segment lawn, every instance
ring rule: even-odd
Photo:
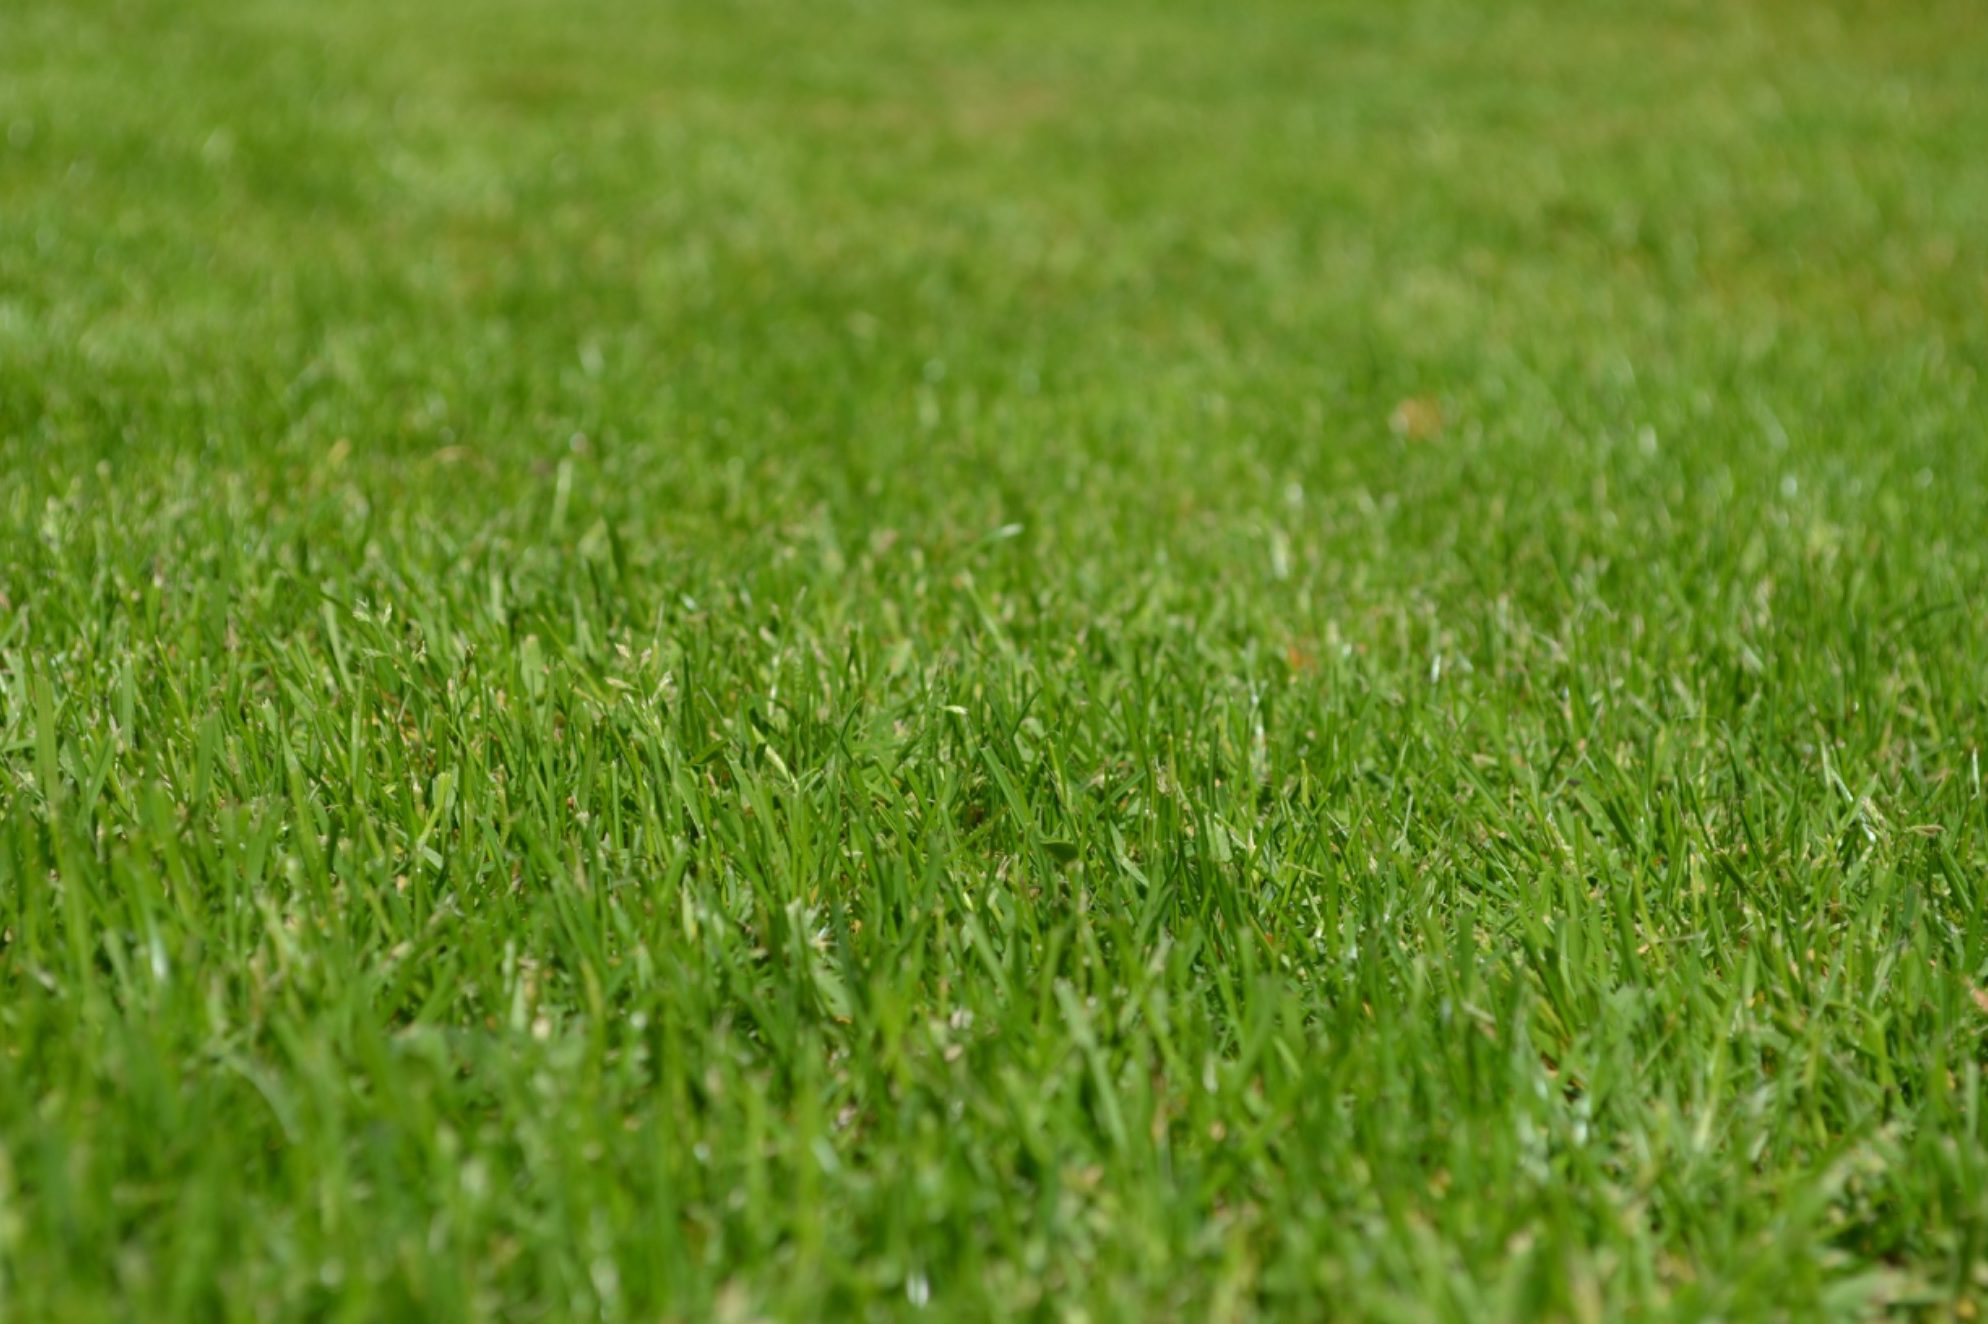
[[[1988,1302],[1988,383],[1988,19],[1977,0],[1463,1],[799,0],[11,0],[0,8],[0,1319],[28,1321],[999,1319],[1232,1320],[1972,1319]]]

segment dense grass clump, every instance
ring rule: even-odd
[[[1988,1287],[1988,808],[1981,765],[1988,699],[1988,32],[1978,3],[965,3],[16,0],[0,9],[0,1317],[10,1320],[1005,1318],[1794,1319],[1972,1311]]]

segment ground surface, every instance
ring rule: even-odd
[[[1972,1313],[1988,1248],[1988,903],[1988,481],[1988,36],[1978,4],[575,4],[16,3],[0,8],[0,1314],[11,1320],[935,1317],[1606,1319]]]

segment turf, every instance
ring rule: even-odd
[[[9,1320],[1004,1318],[1461,1320],[1970,1317],[1988,1284],[1988,819],[1980,757],[1988,710],[1988,36],[1978,3],[742,3],[18,0],[0,9],[0,1315]]]

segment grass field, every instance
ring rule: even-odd
[[[1988,16],[1978,2],[1208,3],[16,0],[0,7],[0,1318],[10,1321],[941,1318],[1516,1320],[1973,1318],[1988,1302],[1988,797]]]

